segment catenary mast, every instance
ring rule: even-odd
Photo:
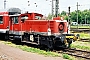
[[[6,0],[4,0],[4,9],[6,9]]]
[[[59,0],[56,0],[55,7],[55,15],[57,18],[59,11],[58,13],[59,7]]]

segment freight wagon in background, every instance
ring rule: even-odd
[[[57,47],[59,48],[61,47],[65,48],[69,48],[71,43],[73,42],[71,41],[76,41],[78,37],[77,35],[72,34],[68,34],[68,22],[65,20],[61,20],[61,18],[60,17],[56,17],[51,20],[47,20],[43,19],[43,15],[38,13],[33,13],[35,12],[31,13],[27,12],[22,14],[20,13],[19,15],[18,10],[16,13],[16,11],[14,12],[9,11],[5,12],[0,12],[0,36],[1,36],[6,39],[13,40],[15,40],[20,39],[22,43],[23,42],[29,43],[31,44],[35,44],[41,46],[46,47],[50,49],[53,49]]]

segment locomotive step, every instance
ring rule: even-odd
[[[9,38],[9,40],[15,40],[13,38]]]
[[[38,45],[38,43],[26,41],[21,41],[24,42],[33,44]]]
[[[10,36],[8,37],[12,37],[14,36]]]

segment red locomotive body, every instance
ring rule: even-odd
[[[8,12],[0,12],[0,32],[2,33],[6,33],[7,30],[8,32],[9,22],[9,17]]]
[[[68,22],[66,20],[62,20],[58,17],[53,19],[54,20],[49,20],[43,19],[43,15],[38,13],[23,13],[25,14],[21,14],[17,15],[19,14],[9,15],[7,13],[7,16],[3,16],[3,18],[2,18],[4,23],[2,24],[0,24],[0,29],[9,29],[4,33],[5,35],[4,34],[6,40],[7,39],[13,40],[17,39],[20,39],[22,43],[23,42],[29,43],[33,44],[36,44],[42,46],[46,46],[51,49],[53,49],[55,47],[69,47],[73,40],[74,41],[77,39],[75,35],[73,34],[67,34],[68,32]]]
[[[51,30],[52,35],[53,34],[62,33],[67,33],[68,32],[67,25],[67,21],[65,20],[45,20],[41,19],[43,18],[43,15],[42,14],[34,13],[24,13],[26,14],[21,14],[18,18],[18,23],[17,23],[12,24],[11,22],[12,26],[11,24],[10,27],[11,29],[9,30],[19,31],[17,32],[23,31],[23,32],[27,31],[28,32],[33,32],[31,31],[41,33],[46,33],[47,34],[49,27]],[[21,21],[20,22],[20,20],[21,20]],[[23,21],[25,22],[22,22]],[[12,27],[13,26],[13,29]]]

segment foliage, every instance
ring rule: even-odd
[[[32,48],[27,46],[22,46],[18,48],[22,49],[23,51],[27,51],[28,52],[38,53],[38,54],[41,54],[46,56],[53,56],[54,58],[55,56],[60,56],[59,54],[52,52],[49,51],[47,52],[43,50],[41,50],[37,48]],[[18,46],[17,46],[18,47]]]
[[[70,56],[71,55],[65,54],[63,54],[63,58],[70,60],[75,60],[75,58]]]
[[[68,59],[71,57],[67,54],[63,54],[63,58]]]
[[[78,33],[80,34],[80,38],[90,38],[90,34],[86,33]]]
[[[49,12],[47,19],[52,19],[52,16]]]
[[[85,39],[83,38],[87,39],[90,39],[90,34],[88,33],[80,32],[82,33],[73,33],[75,34],[79,34],[81,39]]]
[[[85,20],[86,20],[86,23],[89,24],[90,24],[90,16],[89,18],[90,14],[90,10],[86,10],[88,9],[82,11],[78,10],[78,23],[81,24],[85,24]],[[70,16],[71,20],[70,18],[71,22],[77,22],[77,11],[76,10],[70,13]],[[62,16],[67,20],[68,19],[67,12],[66,11],[62,11],[60,15],[60,13],[57,15]],[[50,19],[52,15],[50,14],[48,16]]]
[[[85,42],[75,41],[77,42],[73,42],[71,45],[71,48],[76,48],[84,50],[86,50],[90,51],[90,42]]]
[[[61,14],[61,15],[65,16],[66,15],[66,11],[62,11]]]
[[[86,25],[88,26],[82,25],[78,25],[78,28],[88,28],[89,30],[90,26]],[[72,27],[72,25],[69,27],[73,28],[77,28],[77,25],[73,25]]]

